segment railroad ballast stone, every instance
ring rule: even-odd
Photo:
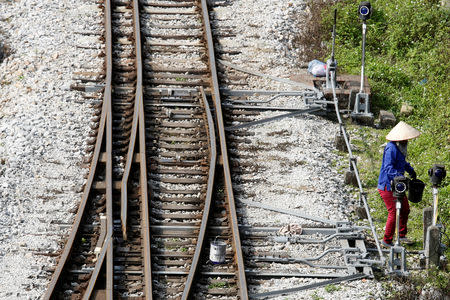
[[[0,64],[0,153],[1,161],[0,172],[0,299],[36,299],[41,297],[49,281],[50,272],[54,267],[65,236],[70,229],[81,195],[76,189],[84,184],[83,177],[88,170],[81,167],[91,110],[90,106],[82,99],[80,94],[69,90],[72,74],[81,65],[101,66],[101,62],[87,51],[81,51],[75,47],[79,42],[77,32],[96,28],[99,14],[97,9],[83,10],[86,5],[92,5],[93,1],[78,0],[62,1],[36,0],[0,1],[0,31],[6,34],[11,52]]]
[[[249,148],[253,147],[259,150],[238,151],[237,157],[253,157],[253,160],[245,161],[255,163],[256,174],[246,175],[251,182],[240,181],[243,175],[236,179],[236,198],[238,204],[240,199],[248,200],[275,207],[296,210],[318,217],[345,220],[353,208],[357,203],[357,199],[349,195],[350,189],[344,186],[343,177],[332,165],[336,162],[340,164],[339,159],[333,151],[333,137],[339,130],[337,124],[315,116],[302,115],[295,118],[288,118],[235,132],[236,136],[242,132],[251,132]],[[218,20],[218,27],[225,26],[236,27],[231,33],[237,33],[235,37],[222,39],[222,43],[230,47],[241,47],[241,52],[223,58],[244,69],[259,71],[268,75],[284,78],[302,71],[297,49],[292,46],[297,29],[292,22],[304,9],[304,3],[296,1],[276,1],[258,0],[256,1],[234,1],[227,6],[214,11],[213,19]],[[272,298],[276,299],[310,299],[314,297],[326,299],[350,299],[383,298],[383,291],[380,283],[368,280],[360,280],[347,283],[343,283],[338,291],[329,293],[323,288]],[[316,226],[319,224],[290,216],[243,205],[238,211],[246,216],[243,221],[256,226],[281,226],[298,223]],[[286,279],[272,279],[249,285],[249,293],[257,293],[295,287],[321,281],[316,279]],[[270,251],[287,251],[291,257],[300,258],[317,254],[325,249],[314,245],[281,244],[276,242],[274,246],[254,245],[255,249]],[[292,86],[273,81],[263,77],[248,76],[248,85],[254,89],[289,91],[297,89]],[[280,97],[267,104],[271,106],[302,107],[301,97]],[[312,272],[303,265],[293,263],[292,268],[300,272]],[[323,263],[339,264],[334,255],[324,258]],[[267,112],[262,114],[257,118],[265,118],[280,114]],[[281,265],[272,262],[272,271]]]

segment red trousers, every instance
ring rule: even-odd
[[[386,243],[390,243],[392,242],[396,227],[396,200],[393,196],[393,192],[384,190],[377,189],[384,202],[388,211],[388,216],[386,224],[384,238],[383,238]],[[401,237],[405,237],[407,233],[407,223],[410,210],[408,200],[406,196],[402,199],[400,213],[400,222],[399,220],[400,225],[399,236]]]

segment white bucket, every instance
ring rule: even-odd
[[[225,262],[226,247],[226,243],[221,241],[212,241],[210,244],[210,254],[209,258],[212,263],[215,264],[220,264]]]

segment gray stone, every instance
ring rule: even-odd
[[[407,116],[411,115],[414,109],[413,106],[412,106],[407,103],[403,103],[400,110],[400,114],[405,115],[403,116]]]
[[[397,121],[393,113],[389,111],[381,110],[380,109],[379,119],[380,117],[380,122],[379,124],[381,128],[390,128],[396,125]]]

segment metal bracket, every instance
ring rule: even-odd
[[[326,87],[327,89],[331,89],[332,87],[332,82],[330,81],[334,80],[334,86],[337,86],[336,81],[336,77],[338,76],[334,76],[334,78],[331,78],[331,76],[330,72],[332,72],[332,71],[336,73],[337,61],[335,60],[330,59],[328,60],[327,61],[326,80]]]
[[[406,255],[405,248],[401,246],[394,245],[394,246],[390,248],[389,257],[389,273],[393,273],[401,276],[405,276],[409,275],[409,274],[406,268]]]
[[[246,123],[228,127],[224,127],[226,131],[231,131],[243,128],[261,124],[274,121],[285,118],[290,117],[295,117],[295,116],[303,114],[316,112],[321,110],[321,108],[314,107],[312,108],[301,110],[299,110],[285,114],[279,115],[277,116]]]
[[[356,94],[355,102],[353,112],[351,113],[351,117],[354,118],[362,118],[360,117],[367,118],[373,118],[373,114],[368,110],[370,109],[369,94],[361,92],[360,92]]]

